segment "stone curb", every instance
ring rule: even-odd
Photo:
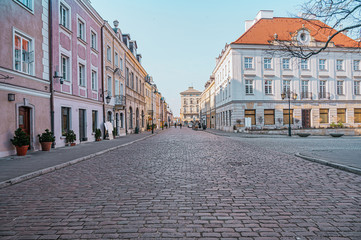
[[[121,145],[106,149],[102,151],[95,153],[82,157],[63,163],[50,167],[33,172],[14,178],[1,182],[0,183],[0,189],[19,183],[39,176],[52,172],[65,167],[73,165],[80,162],[94,157],[117,149],[134,143],[140,141],[144,140],[153,136],[155,135],[150,135]]]
[[[316,158],[303,155],[300,153],[296,153],[295,156],[314,162],[324,165],[328,166],[345,171],[359,175],[361,175],[361,169],[348,166],[345,165],[332,162],[328,162],[328,161]]]

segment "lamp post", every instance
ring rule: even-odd
[[[288,93],[283,92],[281,95],[282,100],[283,100],[287,97],[288,99],[289,107],[288,111],[289,109],[288,116],[289,114],[289,119],[288,136],[292,137],[291,136],[291,115],[290,111],[291,99],[296,100],[297,98],[297,94],[293,92],[286,92]]]

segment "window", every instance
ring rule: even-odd
[[[120,58],[120,68],[122,72],[123,70],[123,60],[124,59]]]
[[[361,81],[354,81],[354,95],[360,95],[361,93],[360,89]]]
[[[139,89],[138,84],[138,78],[137,76],[135,81],[136,83],[136,91],[138,92]]]
[[[337,109],[337,120],[338,124],[339,122],[346,123],[346,109]]]
[[[245,68],[248,69],[252,69],[253,67],[253,58],[249,57],[246,57],[245,60]]]
[[[337,95],[343,95],[344,94],[343,89],[343,85],[344,81],[337,81]]]
[[[83,87],[87,86],[84,84],[86,84],[85,81],[85,66],[81,64],[79,64],[79,85]]]
[[[233,111],[229,110],[229,126],[231,126],[232,122],[232,112]]]
[[[61,57],[61,63],[62,77],[64,81],[68,81],[70,80],[69,75],[69,68],[70,70],[69,65],[70,67],[69,62],[69,58],[63,55]]]
[[[282,61],[282,66],[284,70],[286,70],[290,69],[290,65],[289,62],[290,64],[290,59],[288,58],[284,58]]]
[[[91,46],[93,49],[97,49],[97,37],[96,32],[95,34],[92,30],[91,35]]]
[[[301,85],[301,91],[302,89],[301,95],[301,99],[305,98],[309,98],[308,88],[309,86],[309,81],[307,80],[302,80]]]
[[[253,80],[245,80],[245,88],[246,94],[251,94],[255,93],[253,91]]]
[[[14,38],[14,66],[15,70],[32,75],[33,75],[34,61],[34,55],[32,50],[33,48],[32,40],[24,37],[17,33],[15,33]]]
[[[70,24],[69,23],[70,20],[69,15],[69,9],[62,4],[60,4],[60,24],[65,27],[69,29]]]
[[[112,79],[109,75],[107,79],[107,94],[108,96],[112,96]]]
[[[78,20],[78,37],[83,40],[85,41],[85,24],[80,20]]]
[[[272,68],[271,64],[271,60],[273,59],[269,58],[264,58],[264,69],[271,69]]]
[[[343,60],[337,60],[336,63],[336,70],[338,71],[342,71],[343,69]]]
[[[355,108],[354,111],[354,123],[361,123],[361,108]]]
[[[18,2],[22,5],[31,10],[33,10],[33,6],[32,4],[33,0],[15,0]]]
[[[290,85],[291,81],[289,80],[283,80],[283,93],[290,93]]]
[[[111,47],[109,46],[107,46],[107,60],[111,62]]]
[[[251,118],[251,123],[252,125],[256,125],[256,117],[255,119],[256,114],[256,110],[245,110],[245,118]]]
[[[131,88],[134,89],[134,75],[132,71],[130,75],[131,76],[130,81],[131,79],[131,83],[129,84],[131,84]]]
[[[353,66],[354,71],[359,71],[360,69],[360,60],[354,60],[353,63],[354,63]]]
[[[275,123],[275,110],[273,109],[267,109],[269,110],[264,110],[264,124],[267,125],[274,125]]]
[[[308,60],[306,59],[301,59],[301,69],[304,70],[308,70]]]
[[[272,80],[265,80],[265,94],[269,95],[272,94]]]
[[[129,86],[129,70],[130,69],[126,68],[126,86]]]
[[[329,109],[320,109],[320,123],[329,123]]]
[[[98,111],[94,110],[92,112],[92,131],[94,134],[96,130],[98,125],[98,120],[97,122],[98,118]]]
[[[115,96],[119,96],[119,80],[115,80]]]
[[[289,119],[291,120],[291,124],[293,124],[293,109],[290,109],[290,112],[289,109],[284,109],[283,112],[283,123],[284,125],[289,124]]]
[[[320,94],[319,98],[322,99],[326,98],[326,81],[320,81],[320,90],[319,94]]]
[[[326,70],[326,59],[319,59],[319,70]]]
[[[118,54],[116,51],[115,54],[114,60],[115,66],[119,67],[118,66]]]
[[[93,91],[97,91],[97,73],[96,71],[92,71],[91,76],[91,81],[92,89]]]
[[[71,109],[67,107],[61,107],[61,118],[62,126],[61,124],[62,130],[62,136],[65,136],[66,134],[70,129],[70,115]]]

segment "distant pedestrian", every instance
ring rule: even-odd
[[[179,127],[180,125],[180,130],[182,128],[182,124],[180,122]]]
[[[174,127],[177,128],[177,123],[174,123]]]

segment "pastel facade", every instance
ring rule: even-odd
[[[322,128],[329,127],[331,123],[339,123],[351,127],[361,126],[361,94],[360,85],[361,75],[360,56],[354,50],[357,43],[343,34],[334,39],[326,51],[312,57],[306,61],[288,57],[284,54],[280,54],[275,37],[279,40],[297,42],[311,47],[320,47],[327,39],[326,33],[320,34],[314,26],[322,26],[322,22],[315,20],[305,20],[298,18],[273,18],[273,11],[260,11],[255,20],[246,22],[246,33],[226,47],[218,59],[213,74],[215,78],[216,108],[216,128],[227,131],[232,131],[234,124],[244,130],[246,117],[251,119],[251,128],[265,129],[284,128],[288,126],[288,119],[290,113],[292,128]],[[287,99],[282,100],[281,93],[293,96],[297,93],[297,98],[291,101],[291,110],[289,114]]]
[[[215,102],[214,85],[214,78],[212,75],[209,80],[206,82],[205,86],[205,90],[202,92],[200,102],[200,116],[202,123],[206,125],[208,129],[209,128],[215,128],[216,114]]]
[[[58,72],[62,77],[63,82],[58,79],[54,79],[54,133],[56,137],[56,147],[60,147],[65,145],[65,135],[69,130],[73,130],[77,136],[76,143],[91,141],[95,140],[94,135],[95,129],[101,128],[103,120],[103,105],[101,76],[101,27],[103,23],[102,19],[87,1],[75,0],[54,0],[52,3],[52,41],[53,45],[52,64],[52,73]]]
[[[38,150],[40,146],[37,135],[42,133],[46,128],[51,129],[50,116],[50,93],[49,70],[49,16],[49,2],[46,0],[31,1],[27,2],[14,0],[12,1],[0,1],[0,40],[1,44],[0,53],[0,102],[2,114],[0,118],[0,157],[7,156],[15,153],[15,147],[11,144],[10,139],[13,138],[15,130],[20,127],[30,136],[30,151]],[[15,99],[11,99],[12,95]]]
[[[103,64],[104,68],[103,70],[104,74],[103,78],[104,92],[105,115],[106,117],[105,121],[112,123],[114,130],[114,136],[122,136],[126,135],[126,123],[125,125],[126,113],[125,78],[124,61],[127,49],[125,45],[122,41],[122,35],[121,31],[118,27],[118,22],[114,21],[115,25],[113,29],[108,23],[105,23],[103,33]],[[108,97],[109,104],[107,101]]]
[[[190,86],[187,90],[180,93],[181,97],[181,102],[180,117],[185,124],[192,122],[195,122],[200,120],[199,115],[200,108],[199,107],[201,96],[201,92],[197,90]]]

